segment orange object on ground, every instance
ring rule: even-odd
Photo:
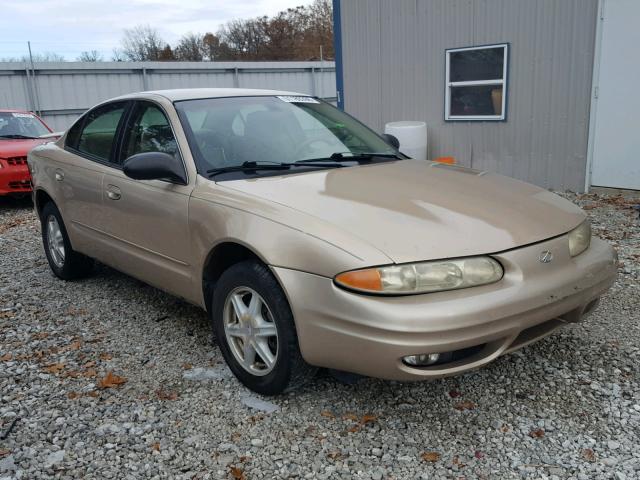
[[[439,157],[433,160],[433,161],[441,163],[450,164],[456,164],[456,162],[455,157],[449,156],[442,156],[444,157]]]

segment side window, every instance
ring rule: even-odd
[[[110,161],[114,145],[117,128],[126,106],[125,102],[113,103],[99,107],[88,113],[81,133],[79,137],[77,148],[78,151],[91,155],[105,161]]]
[[[129,127],[125,139],[123,147],[123,162],[127,158],[135,154],[147,152],[163,152],[172,155],[174,158],[179,159],[177,144],[170,125],[163,111],[157,106],[151,103],[145,102],[139,102],[136,107],[132,116],[129,122]]]

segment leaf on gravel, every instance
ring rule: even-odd
[[[452,390],[448,392],[448,393],[451,398],[457,398],[463,395],[462,394],[460,391],[454,390]]]
[[[86,363],[82,366],[85,368],[89,368],[97,366],[95,361],[91,361]]]
[[[98,398],[99,396],[99,392],[96,390],[92,390],[87,393],[87,395],[93,398]]]
[[[0,311],[0,319],[6,318],[10,318],[14,316],[14,312],[11,310],[3,310],[5,311]]]
[[[232,477],[236,480],[245,480],[245,476],[243,470],[237,467],[233,466],[229,466],[230,473]]]
[[[100,354],[100,360],[107,361],[112,359],[113,358],[111,354],[105,352]]]
[[[65,365],[62,363],[55,363],[57,364],[52,364],[44,367],[44,370],[52,374],[57,374],[65,368]]]
[[[469,401],[463,401],[456,403],[454,406],[455,409],[459,411],[471,410],[475,409],[475,405],[473,402]]]
[[[529,432],[529,436],[533,438],[540,438],[544,437],[545,433],[545,432],[543,429],[539,428],[537,429],[535,429]]]
[[[81,395],[81,393],[76,392],[72,391],[67,394],[67,397],[72,400],[79,398]]]
[[[342,453],[341,452],[336,450],[336,451],[329,452],[326,456],[328,458],[332,460],[334,460],[339,459],[342,455]]]
[[[355,414],[351,413],[346,413],[348,414],[343,415],[342,419],[347,420],[358,421],[359,419]]]
[[[432,451],[430,452],[426,452],[422,453],[421,457],[424,461],[429,462],[436,462],[440,459],[441,455],[437,452]]]
[[[360,422],[363,426],[364,425],[368,423],[371,423],[376,421],[378,417],[376,415],[370,414],[365,414],[362,418]]]
[[[47,332],[39,332],[32,335],[31,334],[31,339],[37,339],[35,340],[46,339],[49,335],[49,333]]]
[[[105,377],[99,380],[98,387],[104,389],[117,387],[127,382],[126,378],[115,375],[113,371],[109,371]]]
[[[3,362],[10,361],[11,361],[12,357],[12,355],[11,353],[7,353],[0,357],[0,361],[5,361]]]
[[[583,457],[586,461],[591,462],[595,462],[596,460],[596,456],[595,452],[592,449],[588,448],[587,449],[583,449],[582,454]]]
[[[183,363],[182,366],[183,369],[186,370],[191,370],[193,367],[194,366],[190,363]]]
[[[0,458],[2,458],[10,454],[11,452],[11,450],[0,448]]]
[[[69,345],[69,350],[79,350],[81,347],[81,342],[78,340],[76,340]]]
[[[159,452],[160,450],[160,443],[158,442],[154,442],[156,443],[152,444],[152,450],[155,451]]]
[[[178,399],[178,395],[177,392],[171,391],[166,391],[163,389],[157,389],[155,393],[160,400],[169,400],[173,401]]]
[[[335,416],[332,412],[328,411],[323,411],[319,414],[322,416],[327,418],[334,419],[335,417]]]
[[[82,373],[82,375],[86,378],[93,378],[97,377],[97,372],[95,369],[91,368]]]

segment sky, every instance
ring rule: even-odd
[[[217,30],[220,25],[232,19],[271,15],[290,7],[309,4],[311,0],[95,0],[2,0],[0,8],[0,58],[28,55],[27,41],[31,41],[33,53],[52,52],[61,54],[68,60],[75,60],[82,51],[96,50],[102,53],[106,60],[110,60],[114,48],[119,47],[123,29],[143,24],[157,29],[164,40],[173,45],[185,32],[202,33]]]

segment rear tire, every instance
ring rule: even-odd
[[[41,225],[43,245],[48,262],[51,269],[56,276],[64,280],[73,280],[85,277],[90,273],[94,264],[94,260],[73,250],[61,215],[58,209],[54,203],[50,202],[43,207],[41,215]]]
[[[236,377],[248,388],[262,395],[275,395],[293,390],[300,387],[312,379],[318,369],[304,362],[300,351],[293,316],[285,295],[271,271],[263,264],[257,261],[250,260],[233,265],[222,274],[214,289],[212,301],[212,327],[225,360]]]

